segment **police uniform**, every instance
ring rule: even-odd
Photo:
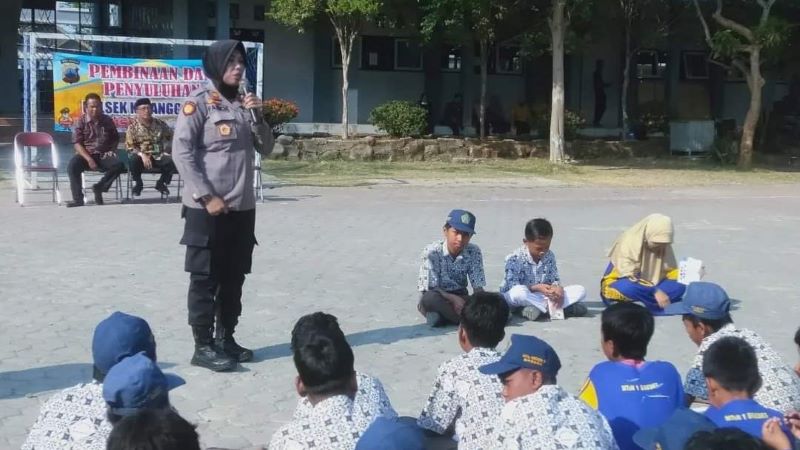
[[[252,359],[252,352],[235,344],[233,335],[241,310],[241,297],[245,274],[250,273],[252,253],[256,240],[254,234],[256,201],[253,188],[255,151],[269,155],[273,146],[271,130],[267,123],[253,124],[238,95],[228,99],[218,91],[226,62],[238,48],[244,54],[243,45],[236,41],[221,41],[212,45],[204,58],[204,70],[210,79],[208,85],[193,92],[184,104],[176,122],[172,150],[174,161],[185,183],[182,215],[185,220],[184,233],[180,243],[186,246],[185,270],[191,274],[188,296],[188,320],[195,338],[195,354],[191,363],[214,370],[227,370],[235,367],[236,362]],[[215,195],[223,199],[228,209],[227,213],[211,216],[205,208],[205,200]],[[219,309],[218,329],[222,327],[223,343],[220,349],[213,346],[213,330],[215,318],[215,307]],[[208,53],[215,50],[222,67],[209,68]],[[217,79],[211,73],[216,69]]]

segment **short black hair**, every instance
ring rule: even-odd
[[[795,334],[794,339],[795,344],[798,346],[800,346],[800,329],[799,327]]]
[[[729,336],[720,339],[713,343],[704,353],[702,370],[705,377],[715,380],[724,390],[746,392],[751,396],[760,388],[762,380],[758,368],[758,361],[755,351],[751,345],[743,339],[737,337]]]
[[[552,238],[553,234],[553,229],[551,223],[547,220],[543,218],[536,218],[527,222],[525,228],[525,240],[532,241],[539,239],[545,239]]]
[[[331,334],[340,335],[344,338],[344,334],[339,325],[337,317],[327,313],[321,312],[315,312],[315,313],[304,315],[294,325],[291,335],[291,347],[294,352],[299,340],[310,335],[314,330],[323,330]]]
[[[168,408],[159,410],[146,409],[134,415],[126,417],[115,424],[107,440],[107,450],[200,450],[199,438],[194,426],[183,418],[173,409]]]
[[[88,101],[93,99],[96,100],[102,104],[102,99],[97,93],[91,92],[86,95],[84,99],[84,103],[88,103]]]
[[[698,317],[692,314],[683,314],[682,316],[683,320],[687,320],[696,326],[702,323],[703,324],[711,328],[715,332],[719,331],[723,327],[728,324],[733,323],[732,317],[728,314],[724,317],[720,319],[707,319]]]
[[[643,360],[646,355],[648,346],[654,332],[654,319],[652,314],[647,308],[631,302],[616,302],[604,310],[601,315],[601,330],[604,341],[610,341],[614,343],[615,355],[627,359]]]
[[[352,349],[346,340],[341,330],[332,330],[312,323],[314,319],[309,318],[304,324],[297,323],[293,331],[292,340],[293,359],[299,376],[303,383],[308,393],[320,395],[329,394],[344,390],[354,374],[354,355]],[[321,319],[326,316],[314,316]]]
[[[502,295],[494,292],[475,292],[466,302],[461,312],[460,322],[471,344],[476,347],[495,348],[505,336],[504,328],[508,321],[509,307]]]
[[[686,443],[684,450],[770,450],[771,448],[761,440],[738,428],[719,428],[712,431],[699,431],[692,435]]]

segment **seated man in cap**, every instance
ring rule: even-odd
[[[130,155],[130,172],[135,184],[132,190],[135,196],[139,196],[143,189],[142,172],[155,170],[161,173],[155,187],[160,193],[168,195],[169,191],[166,186],[171,182],[172,174],[177,170],[171,156],[172,129],[164,122],[152,116],[152,106],[149,98],[140,98],[135,103],[136,117],[130,122],[126,134],[126,148]]]
[[[104,379],[114,365],[124,358],[143,352],[155,362],[156,356],[156,347],[154,338],[150,328],[146,321],[140,318],[119,312],[115,312],[99,323],[95,329],[92,343],[93,365],[93,381],[68,388],[53,396],[42,406],[40,414],[21,449],[26,450],[57,448],[78,448],[86,450],[104,450],[111,426],[106,417],[106,404],[102,395]]]
[[[443,229],[444,238],[426,246],[422,253],[422,261],[419,274],[418,289],[422,294],[418,307],[419,312],[424,315],[429,326],[439,326],[448,324],[458,324],[461,310],[469,293],[467,287],[470,282],[475,292],[481,292],[486,284],[481,249],[470,241],[475,232],[476,217],[466,210],[455,209],[447,217]]]
[[[354,449],[359,438],[374,420],[375,416],[355,405],[353,401],[358,389],[352,349],[342,334],[322,328],[310,328],[294,335],[292,341],[293,358],[298,374],[295,384],[296,390],[301,397],[307,397],[312,406],[310,413],[305,417],[295,420],[279,429],[273,435],[269,446],[270,450],[331,449]]]
[[[670,417],[675,410],[682,407],[685,401],[681,377],[674,365],[665,361],[646,361],[647,348],[655,328],[653,314],[645,307],[632,302],[616,302],[603,311],[601,319],[601,348],[608,360],[595,365],[578,396],[608,420],[618,445],[623,450],[640,450],[631,438],[639,428],[659,426]]]
[[[125,358],[110,369],[103,385],[103,397],[108,407],[107,416],[113,426],[125,417],[131,416],[148,409],[158,409],[163,410],[171,408],[168,393],[172,389],[184,385],[185,381],[177,375],[163,373],[158,367],[145,353],[141,353]]]
[[[536,320],[540,315],[551,313],[551,305],[558,309],[563,309],[564,317],[578,317],[587,315],[588,309],[582,303],[586,295],[585,287],[578,285],[562,286],[555,255],[550,249],[554,232],[551,223],[543,218],[537,218],[527,221],[524,232],[523,245],[505,258],[505,275],[500,290],[511,307],[518,309],[521,315],[530,320]]]
[[[496,376],[482,374],[477,368],[500,359],[501,355],[495,348],[505,336],[504,330],[508,317],[509,307],[499,293],[479,292],[468,299],[462,311],[458,334],[459,345],[465,353],[450,360],[441,365],[431,393],[417,423],[422,428],[441,434],[452,434],[460,449],[478,449],[495,419],[503,408],[502,385]]]
[[[776,351],[756,333],[747,329],[740,329],[735,326],[729,313],[730,301],[726,292],[717,284],[702,281],[690,283],[687,287],[682,302],[672,304],[664,309],[664,315],[682,315],[683,323],[689,337],[700,348],[685,378],[684,389],[687,396],[687,405],[698,399],[708,402],[709,396],[703,369],[703,358],[705,353],[712,344],[721,338],[729,336],[742,338],[755,349],[758,360],[758,368],[763,384],[753,397],[759,404],[786,414],[793,410],[800,410],[800,378]]]
[[[743,339],[735,337],[723,337],[711,345],[703,355],[703,373],[708,387],[710,407],[706,410],[705,415],[720,428],[738,428],[759,439],[764,438],[763,429],[768,419],[772,418],[783,419],[783,414],[772,409],[766,408],[753,400],[753,394],[759,390],[761,383],[758,360],[754,349]],[[787,444],[794,439],[787,428],[782,429]],[[788,445],[779,450],[791,449],[794,445]]]
[[[482,449],[513,448],[525,450],[540,450],[576,448],[593,449],[618,449],[608,423],[603,416],[576,397],[568,393],[556,384],[556,377],[561,365],[555,350],[545,342],[533,336],[511,335],[511,345],[500,360],[481,367],[480,371],[485,374],[498,376],[503,384],[503,396],[506,403]]]
[[[152,409],[144,410],[134,415],[125,417],[115,424],[108,440],[107,450],[164,450],[169,449],[192,450],[200,450],[199,438],[194,426],[183,418],[174,409],[168,408],[166,409]]]
[[[380,380],[362,372],[356,372],[357,386],[358,388],[354,398],[354,405],[367,412],[371,415],[392,418],[398,417],[392,405]],[[338,336],[342,339],[346,339],[335,316],[321,312],[317,312],[302,317],[297,321],[292,331],[291,345],[293,349],[299,345],[299,340],[318,329]],[[300,397],[294,415],[295,420],[303,419],[311,415],[313,406],[307,397]]]

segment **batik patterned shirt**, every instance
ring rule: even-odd
[[[357,372],[357,380],[358,388],[354,400],[354,405],[372,416],[382,416],[391,419],[396,418],[397,414],[392,406],[390,401],[380,380],[363,373]],[[298,402],[293,418],[296,420],[308,417],[311,413],[314,407],[306,397],[301,397]]]
[[[594,410],[581,400],[565,391],[561,387],[553,385],[544,385],[535,393],[512,400],[505,405],[490,435],[484,442],[483,448],[487,450],[554,450],[579,449],[614,450],[618,448],[606,419],[598,412]]]
[[[505,293],[516,285],[520,285],[529,286],[539,284],[546,284],[551,285],[560,283],[560,278],[556,263],[556,259],[554,253],[549,250],[543,254],[538,263],[534,261],[527,247],[523,245],[505,258],[505,271],[504,280],[499,289],[501,293]]]
[[[480,249],[477,245],[470,243],[456,257],[450,256],[445,240],[440,240],[426,246],[422,253],[418,285],[418,291],[423,292],[437,288],[450,292],[466,289],[469,281],[473,288],[482,288],[486,285],[482,254]]]
[[[502,386],[497,376],[481,374],[478,367],[495,362],[503,356],[494,349],[480,348],[473,349],[448,361],[441,365],[431,393],[417,422],[420,427],[442,434],[454,424],[455,428],[455,438],[459,443],[459,449],[478,449],[492,428],[503,407]]]
[[[164,122],[156,118],[152,118],[149,126],[139,119],[135,117],[130,123],[126,132],[126,149],[130,152],[138,153],[142,152],[156,157],[160,157],[161,153],[169,153],[167,146],[171,144],[173,133],[171,128]]]
[[[793,410],[800,410],[800,378],[775,350],[757,334],[747,329],[737,329],[733,323],[724,326],[714,333],[707,337],[702,341],[692,366],[687,373],[683,390],[688,394],[701,399],[708,400],[707,388],[702,368],[704,354],[713,343],[724,337],[736,337],[744,340],[754,348],[757,357],[759,369],[762,380],[762,385],[755,395],[754,400],[766,408],[773,409],[785,414]]]
[[[42,407],[39,415],[22,447],[22,450],[105,450],[107,440],[112,428],[106,417],[107,405],[102,396],[102,384],[93,382],[68,388],[49,398]]]
[[[338,395],[329,398],[315,405],[308,416],[290,423],[282,427],[273,435],[269,446],[269,450],[354,450],[358,440],[375,418],[358,408],[348,396]]]

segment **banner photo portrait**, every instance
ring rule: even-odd
[[[202,71],[202,60],[166,60],[105,57],[57,52],[53,54],[53,74],[55,131],[70,132],[73,124],[82,114],[82,101],[87,94],[96,92],[103,100],[103,112],[112,117],[118,129],[124,131],[135,114],[133,106],[137,99],[146,97],[151,100],[153,114],[173,127],[184,100],[196,89],[205,85],[206,78]]]

